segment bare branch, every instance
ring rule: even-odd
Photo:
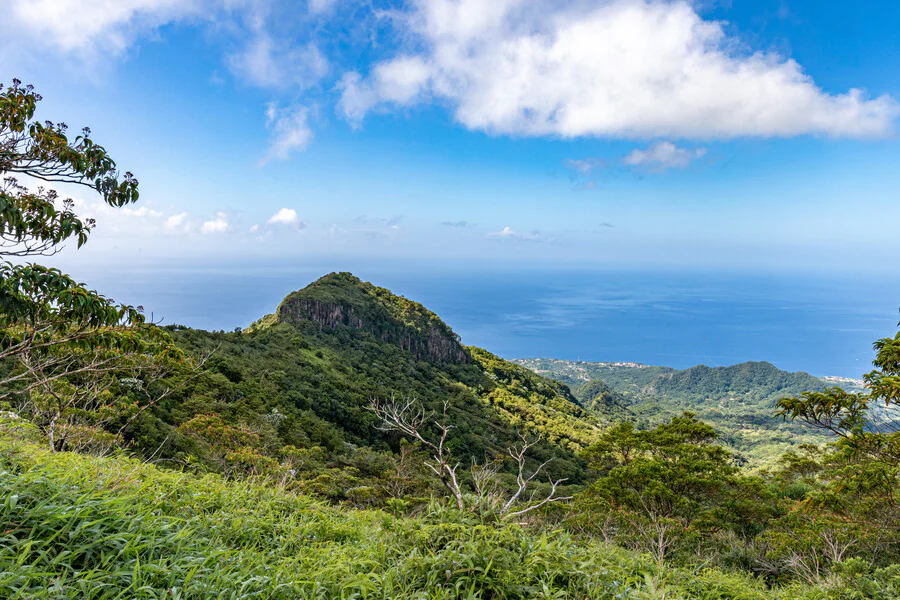
[[[441,433],[436,441],[425,429],[434,415],[427,415],[419,403],[414,398],[409,398],[405,401],[398,401],[393,396],[387,401],[371,400],[369,410],[377,416],[380,422],[377,427],[383,431],[396,431],[421,443],[433,452],[432,460],[424,463],[429,469],[435,473],[454,498],[459,509],[464,509],[462,493],[457,476],[458,463],[451,466],[451,456],[446,447],[447,438],[453,427],[447,423],[449,403],[445,400],[443,404],[442,417],[440,421],[432,420],[431,424]]]
[[[572,499],[572,496],[556,496],[557,487],[567,479],[561,479],[554,481],[550,480],[551,489],[546,498],[535,504],[530,505],[521,510],[509,513],[505,516],[511,517],[520,516],[550,503],[561,501],[566,501]]]
[[[507,501],[500,510],[501,514],[508,516],[520,516],[547,504],[558,501],[571,499],[571,497],[556,497],[557,486],[566,479],[554,481],[550,480],[551,488],[550,493],[541,501],[534,503],[534,491],[529,498],[527,507],[517,511],[508,512],[527,489],[529,485],[543,470],[551,461],[549,460],[539,465],[537,469],[527,476],[525,474],[525,457],[528,450],[540,441],[540,437],[530,441],[523,434],[518,433],[522,442],[520,446],[513,446],[508,449],[508,454],[517,463],[517,489]]]

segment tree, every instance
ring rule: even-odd
[[[745,486],[752,486],[752,481],[740,477],[729,453],[715,442],[717,435],[712,427],[700,421],[690,412],[652,430],[638,431],[628,422],[611,427],[584,454],[592,468],[600,473],[598,480],[581,496],[576,511],[590,521],[581,529],[588,530],[600,526],[606,528],[600,532],[606,539],[617,539],[642,550],[648,550],[662,564],[675,546],[688,537],[709,535],[723,528],[742,529],[750,519],[744,514],[754,503],[745,501]]]
[[[465,495],[457,474],[460,463],[454,460],[447,444],[449,433],[455,427],[448,422],[449,402],[444,401],[440,418],[430,415],[413,399],[402,401],[392,398],[387,401],[371,400],[369,409],[380,419],[378,427],[384,431],[396,431],[420,443],[432,453],[432,458],[424,463],[437,477],[453,498],[458,509],[463,511],[466,507]],[[473,465],[472,472],[476,494],[488,497],[489,504],[497,508],[500,516],[511,517],[521,516],[550,503],[572,499],[568,497],[557,496],[557,488],[565,479],[549,480],[550,491],[542,500],[535,500],[533,492],[528,498],[523,508],[518,506],[528,488],[541,473],[550,461],[544,462],[529,474],[526,470],[526,454],[539,440],[530,440],[520,434],[521,444],[507,448],[508,455],[516,464],[517,472],[516,479],[517,489],[504,501],[496,493],[495,477],[500,469],[496,462],[483,465]]]
[[[881,339],[875,342],[876,357],[872,364],[877,368],[864,376],[867,393],[849,393],[838,387],[832,387],[823,392],[808,392],[799,397],[785,398],[779,401],[780,415],[787,419],[797,419],[813,427],[833,434],[837,439],[823,461],[823,469],[819,476],[825,485],[820,492],[807,498],[808,507],[828,505],[831,510],[857,512],[864,506],[877,507],[882,511],[889,507],[894,513],[900,513],[896,492],[900,483],[900,332],[895,337]]]
[[[795,521],[806,524],[805,528],[796,527],[808,538],[804,552],[794,562],[817,578],[849,553],[862,557],[874,564],[883,564],[886,556],[895,556],[900,550],[900,537],[897,533],[900,522],[900,400],[900,332],[892,338],[883,338],[873,344],[876,354],[873,362],[875,369],[864,376],[867,392],[849,393],[838,387],[831,387],[822,392],[811,392],[778,401],[780,415],[786,419],[798,420],[834,436],[834,442],[815,456],[808,456],[801,464],[803,472],[797,473],[800,457],[791,456],[781,476],[789,482],[812,483],[797,505]],[[800,538],[800,534],[789,530],[785,535]]]
[[[849,393],[838,387],[831,387],[822,392],[807,392],[798,397],[781,399],[778,403],[780,410],[779,415],[787,419],[798,419],[813,427],[836,435],[839,439],[839,447],[849,455],[861,460],[873,460],[896,467],[900,465],[900,382],[900,332],[892,338],[884,338],[875,342],[876,357],[872,364],[877,368],[864,376],[867,393]]]
[[[18,80],[13,80],[13,85],[4,90],[0,84],[0,267],[0,324],[3,328],[0,349],[0,359],[20,354],[30,348],[41,348],[78,341],[93,334],[96,328],[144,324],[144,319],[138,308],[116,304],[79,284],[58,270],[34,264],[13,264],[8,259],[57,253],[66,240],[75,239],[79,248],[86,242],[95,222],[81,219],[74,213],[72,199],[60,200],[56,191],[39,187],[34,192],[18,182],[17,175],[44,182],[80,185],[95,189],[111,207],[120,207],[138,200],[137,181],[129,171],[121,175],[104,148],[94,143],[87,128],[70,142],[66,124],[34,121],[34,112],[41,97],[29,86],[22,87]]]
[[[121,173],[105,149],[93,141],[87,128],[70,140],[66,124],[34,120],[35,110],[42,97],[16,79],[10,88],[0,87],[0,298],[0,361],[14,361],[16,365],[0,376],[0,398],[14,397],[52,432],[61,419],[68,419],[78,412],[98,412],[98,399],[117,381],[144,371],[158,373],[162,365],[183,360],[167,334],[145,320],[141,308],[118,304],[54,268],[20,261],[28,257],[50,255],[59,251],[67,241],[74,240],[79,249],[87,241],[95,221],[76,216],[72,199],[61,199],[56,191],[39,186],[32,191],[18,180],[84,186],[98,192],[109,207],[122,207],[138,200],[138,180],[129,172]],[[54,449],[60,448],[57,440],[50,442]]]

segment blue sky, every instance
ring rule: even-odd
[[[85,263],[270,261],[273,257],[335,265],[362,259],[490,265],[562,264],[571,266],[791,270],[887,270],[900,260],[897,123],[900,94],[900,6],[896,2],[559,0],[259,0],[2,0],[7,15],[0,25],[0,77],[33,83],[44,97],[38,116],[92,128],[94,137],[141,180],[142,201],[126,211],[105,210],[86,189],[66,189],[99,224],[90,243],[77,254],[64,253],[57,260]]]

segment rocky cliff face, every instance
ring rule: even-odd
[[[303,289],[288,296],[278,309],[277,317],[279,321],[297,323],[307,319],[323,330],[347,327],[363,330],[414,355],[418,359],[441,363],[467,363],[469,358],[458,337],[446,324],[422,306],[358,279],[347,273],[329,275]]]

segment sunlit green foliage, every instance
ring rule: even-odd
[[[198,415],[218,415],[228,426],[245,428],[265,437],[256,447],[259,454],[278,460],[286,445],[300,449],[321,448],[328,469],[345,469],[343,476],[361,477],[360,485],[380,487],[383,470],[363,476],[346,462],[363,447],[384,455],[382,462],[393,460],[400,448],[402,435],[381,431],[368,408],[372,399],[413,398],[428,411],[440,410],[445,400],[449,402],[448,417],[453,426],[448,442],[449,450],[465,466],[492,461],[519,440],[517,431],[543,440],[528,453],[531,468],[551,458],[546,475],[577,486],[589,478],[585,463],[575,453],[595,441],[604,419],[582,408],[566,387],[477,348],[458,346],[462,360],[450,361],[445,354],[419,355],[401,340],[414,338],[423,327],[445,338],[445,342],[430,341],[433,349],[459,343],[450,329],[423,307],[343,273],[326,276],[284,300],[277,315],[243,332],[215,333],[176,327],[168,328],[178,345],[195,358],[212,354],[204,374],[191,380],[137,421],[126,431],[134,450],[169,460],[185,461],[223,472],[225,464],[211,456],[209,444],[189,435],[182,425]],[[502,470],[509,475],[512,466],[504,463]],[[320,302],[304,308],[300,301]],[[355,316],[328,321],[334,315]]]
[[[562,532],[484,523],[474,516],[433,504],[422,518],[395,517],[383,512],[333,509],[306,498],[265,486],[169,472],[122,457],[101,459],[65,453],[50,455],[40,447],[15,439],[6,426],[0,441],[0,551],[0,597],[47,599],[168,598],[447,598],[547,598],[648,599],[681,598],[751,600],[817,598],[841,598],[865,589],[867,598],[888,599],[900,589],[896,572],[880,573],[877,578],[853,574],[822,587],[791,586],[771,589],[751,576],[705,568],[684,570],[658,567],[651,559],[599,543],[580,542]]]
[[[65,449],[72,443],[94,447],[115,445],[118,432],[108,430],[115,419],[127,420],[141,410],[145,400],[127,392],[110,393],[123,378],[139,382],[146,392],[147,373],[180,366],[183,358],[167,334],[146,321],[140,308],[117,304],[56,269],[30,263],[12,262],[29,256],[54,254],[66,240],[82,247],[95,223],[77,216],[71,199],[60,199],[55,190],[39,187],[33,191],[18,183],[16,176],[57,184],[82,185],[98,193],[109,207],[121,207],[138,200],[138,183],[131,173],[120,174],[106,150],[91,139],[89,129],[70,140],[66,124],[35,120],[35,111],[41,96],[15,79],[9,88],[0,87],[0,363],[0,402],[23,413],[44,429],[51,449]]]
[[[541,374],[555,378],[572,387],[573,392],[585,406],[616,416],[620,420],[631,420],[643,428],[655,426],[687,410],[714,426],[723,444],[735,453],[738,460],[752,468],[774,467],[781,455],[804,443],[821,443],[827,440],[827,436],[778,418],[776,402],[784,396],[825,389],[825,382],[805,373],[787,373],[766,362],[748,362],[726,367],[698,366],[684,370],[627,363],[594,363],[544,359],[529,359],[517,361]]]
[[[585,452],[592,467],[601,474],[600,478],[580,495],[574,521],[581,529],[654,554],[662,564],[671,554],[696,552],[701,548],[710,548],[719,543],[716,538],[726,531],[738,538],[749,539],[765,529],[767,523],[778,510],[762,481],[742,475],[732,462],[730,454],[715,442],[717,436],[712,427],[697,420],[694,415],[686,413],[652,430],[639,431],[628,421],[612,427],[604,433],[599,442]]]

